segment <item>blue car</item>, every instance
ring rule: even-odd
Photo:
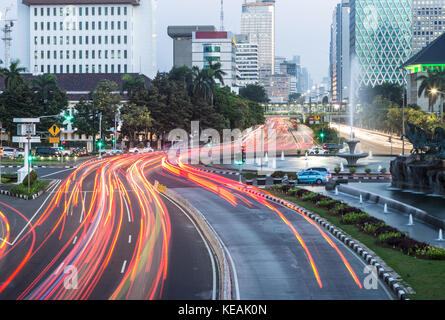
[[[324,171],[324,173],[316,171],[304,171],[302,172],[298,172],[297,175],[298,183],[301,184],[315,184],[319,185],[323,184],[327,182],[329,178],[326,177],[326,173]]]

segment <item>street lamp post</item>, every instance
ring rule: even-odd
[[[435,95],[438,94],[440,95],[440,107],[439,105],[440,111],[440,118],[442,123],[444,122],[443,115],[443,95],[445,95],[445,92],[439,91],[440,90],[433,88],[435,89],[431,89],[431,94]]]
[[[99,141],[100,141],[99,146],[99,159],[103,158],[102,157],[102,113],[100,113],[99,116],[99,136],[100,134]]]
[[[405,102],[406,104],[405,92],[403,92],[403,96],[402,113],[402,155],[405,155]]]

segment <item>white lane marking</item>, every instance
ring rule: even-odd
[[[77,236],[76,235],[73,242],[73,246],[75,244],[77,240]]]
[[[43,178],[55,175],[61,173],[72,170],[76,169],[74,168],[69,168],[71,169],[67,169],[55,172],[47,175],[41,176],[41,178]]]
[[[131,244],[132,238],[132,237],[130,234],[129,237],[128,243]]]
[[[79,223],[82,223],[84,211],[85,205],[86,192],[84,192],[84,195],[82,201],[82,207],[80,219]]]
[[[123,197],[122,195],[122,199],[123,199],[127,210],[128,222],[130,222],[131,224],[132,220],[131,222],[131,217],[129,207],[127,202],[124,195]]]
[[[216,274],[216,266],[212,252],[205,238],[191,217],[187,214],[183,208],[178,205],[175,201],[166,195],[164,194],[160,194],[169,200],[173,204],[181,211],[183,212],[185,216],[189,219],[194,226],[204,243],[206,247],[210,257],[212,268],[213,279],[213,283],[212,300],[216,300],[217,291],[216,284],[217,275]]]
[[[57,269],[55,274],[58,275],[60,271],[63,266],[64,263],[62,262]]]
[[[123,263],[121,270],[121,274],[123,274],[124,273],[127,262],[127,261],[126,259]]]
[[[27,227],[29,226],[36,216],[40,211],[48,200],[52,195],[52,192],[49,192],[49,194],[42,204],[20,232],[12,243],[11,243],[0,237],[0,241],[2,242],[6,242],[8,245],[13,246],[18,240]],[[61,182],[61,180],[57,180],[50,189],[54,190]]]

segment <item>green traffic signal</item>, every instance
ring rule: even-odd
[[[326,135],[322,132],[319,134],[320,138],[324,138],[325,136]]]
[[[32,162],[33,160],[33,156],[32,155],[28,155],[28,162]]]

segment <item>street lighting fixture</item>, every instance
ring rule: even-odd
[[[445,92],[440,91],[436,88],[432,88],[430,91],[431,94],[434,95],[440,94],[440,102],[439,106],[440,110],[440,116],[441,122],[445,122],[443,120],[443,95],[445,95]]]

